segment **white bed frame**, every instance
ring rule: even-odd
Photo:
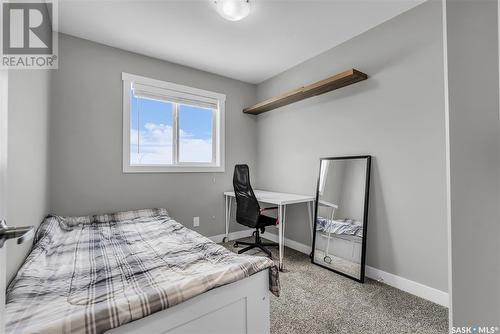
[[[269,274],[267,269],[244,279],[215,289],[195,297],[171,308],[153,314],[149,316],[105,332],[109,334],[130,334],[197,333],[235,333],[270,333]]]
[[[334,255],[345,259],[351,262],[360,264],[362,245],[362,238],[357,236],[347,235],[339,235],[331,233],[327,234],[323,233],[320,233],[321,238],[317,238],[317,242],[316,249],[321,250],[324,256],[329,256]]]

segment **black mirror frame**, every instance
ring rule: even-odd
[[[360,156],[354,156],[334,157],[320,158],[320,163],[317,181],[314,215],[313,240],[311,256],[311,263],[332,271],[338,274],[356,281],[360,283],[364,283],[365,279],[366,246],[367,234],[369,194],[370,182],[371,160],[371,155],[362,155]],[[363,238],[362,243],[361,266],[360,274],[359,278],[347,274],[321,264],[314,261],[316,237],[318,207],[319,195],[319,189],[321,173],[321,166],[323,161],[332,160],[348,160],[351,159],[367,159],[364,207],[363,220]]]

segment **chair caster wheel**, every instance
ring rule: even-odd
[[[324,262],[329,263],[327,264],[331,264],[332,262],[332,261],[331,257],[327,256],[324,257]]]
[[[256,237],[254,236],[256,236],[256,231],[253,231],[252,236]]]
[[[238,248],[239,246],[239,245],[236,241],[233,246],[234,248]]]
[[[222,241],[223,243],[227,243],[229,241],[228,238],[229,237],[223,237]]]

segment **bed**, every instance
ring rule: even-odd
[[[154,333],[265,332],[269,332],[269,305],[268,290],[279,296],[278,271],[272,260],[262,257],[235,254],[170,218],[166,209],[148,209],[110,214],[79,217],[47,216],[38,229],[31,253],[7,289],[6,312],[6,329],[8,333],[105,333]],[[220,323],[220,319],[226,319],[226,323]]]
[[[341,219],[330,219],[318,216],[317,221],[317,225],[316,230],[321,232],[339,235],[345,235],[354,236],[362,238],[363,234],[363,227],[362,223],[353,219],[347,219],[349,218]]]
[[[316,247],[319,249],[325,249],[321,256],[325,262],[330,263],[332,260],[329,254],[335,254],[335,256],[345,259],[354,263],[359,263],[361,258],[362,245],[363,229],[362,223],[353,219],[335,219],[318,216],[317,220],[316,229],[321,237],[317,239]]]

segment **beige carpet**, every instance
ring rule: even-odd
[[[448,312],[446,308],[378,282],[368,279],[363,285],[315,265],[311,264],[309,257],[303,254],[287,248],[285,254],[287,272],[281,274],[280,278],[282,291],[279,298],[272,296],[271,301],[271,333],[275,334],[314,333],[343,333],[347,334],[364,333],[422,333],[448,333]],[[233,241],[223,245],[229,249],[233,250]],[[273,251],[273,257],[277,257],[276,247]],[[252,250],[248,253],[263,254]]]

